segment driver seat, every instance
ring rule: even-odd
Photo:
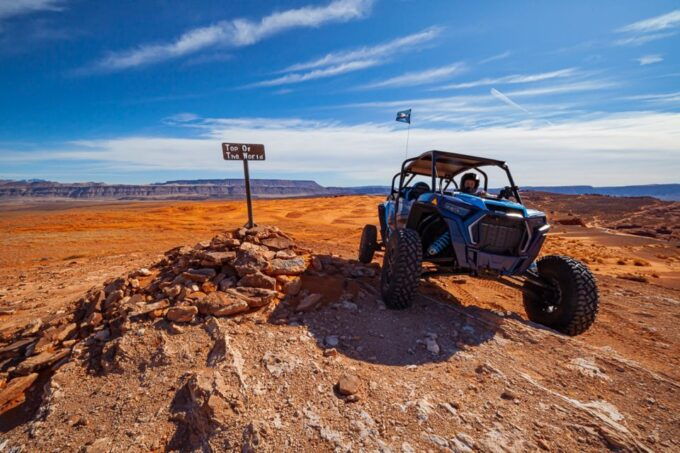
[[[406,197],[408,201],[414,201],[418,199],[422,195],[426,193],[430,192],[430,188],[428,184],[424,182],[417,182],[408,192]]]

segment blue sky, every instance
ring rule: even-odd
[[[680,182],[680,4],[676,1],[581,1],[509,2],[346,0],[191,2],[168,0],[101,2],[81,0],[0,0],[0,178],[139,183],[171,179],[239,177],[240,166],[220,160],[220,141],[265,143],[268,161],[253,164],[253,177],[312,179],[326,185],[386,184],[404,156],[406,125],[393,121],[397,110],[413,108],[409,154],[434,148],[506,159],[522,185],[590,184],[603,185]]]

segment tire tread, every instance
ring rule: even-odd
[[[407,308],[411,305],[417,289],[419,282],[421,270],[422,254],[422,247],[420,238],[418,234],[415,230],[407,229],[400,229],[394,232],[390,242],[395,241],[388,248],[383,259],[388,260],[388,253],[398,253],[394,262],[394,269],[391,270],[392,279],[388,284],[388,288],[382,294],[385,303],[388,308],[397,309],[403,309]],[[382,278],[386,278],[383,273]]]

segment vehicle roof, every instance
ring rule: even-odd
[[[405,171],[416,174],[430,176],[432,173],[432,156],[436,154],[436,171],[438,176],[443,177],[450,178],[465,170],[487,165],[502,166],[506,165],[504,161],[449,152],[436,150],[430,150],[422,154],[406,165]]]

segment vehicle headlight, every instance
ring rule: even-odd
[[[451,212],[462,217],[467,216],[471,211],[472,210],[457,205],[452,203],[445,203],[444,205],[443,203],[443,208],[450,212]]]
[[[546,230],[550,227],[547,224],[547,220],[545,216],[541,216],[543,217],[536,217],[527,219],[528,224],[529,228],[533,231],[537,228],[548,227],[544,229]]]

